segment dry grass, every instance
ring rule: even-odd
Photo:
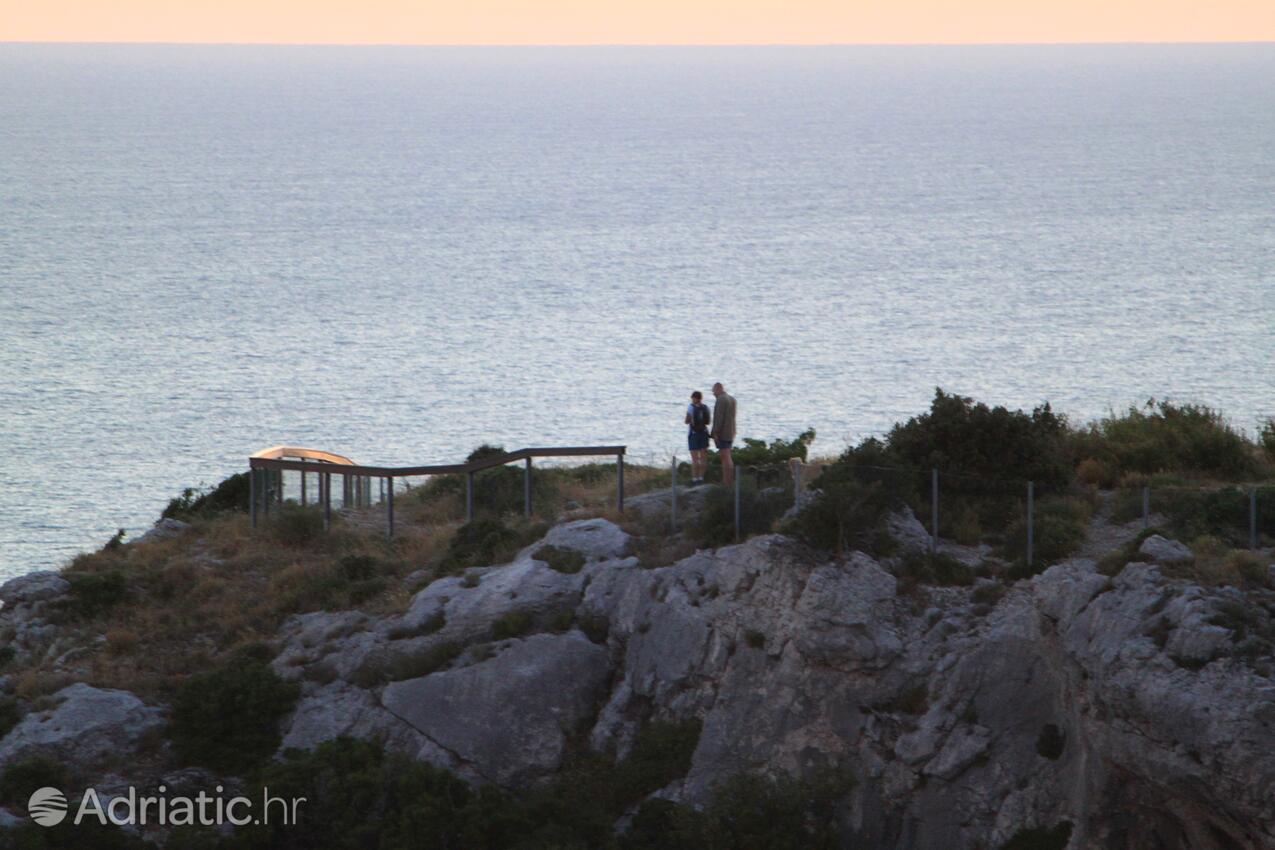
[[[234,514],[195,520],[191,531],[175,539],[105,549],[76,557],[64,572],[68,575],[124,576],[124,591],[118,601],[103,608],[66,606],[52,614],[78,647],[94,647],[72,664],[88,674],[75,677],[40,667],[9,665],[18,695],[36,700],[79,678],[99,686],[124,688],[146,697],[165,698],[179,682],[249,644],[272,640],[284,618],[306,611],[356,609],[379,615],[405,611],[413,593],[440,574],[439,564],[463,518],[463,494],[417,488],[396,496],[396,532],[393,540],[385,539],[383,507],[343,513],[326,534],[316,524],[316,509],[289,508],[272,514],[254,531],[246,515]],[[615,477],[553,469],[558,505],[575,501],[571,516],[605,516],[621,522],[614,510]],[[663,484],[661,470],[626,465],[626,492],[635,494]],[[403,578],[419,569],[426,574],[409,588]]]

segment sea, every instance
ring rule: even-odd
[[[936,388],[1026,410],[1047,402],[1079,423],[1156,398],[1213,405],[1251,433],[1275,408],[1275,45],[474,48],[0,44],[0,578],[59,566],[122,529],[140,535],[175,494],[246,469],[249,453],[280,442],[331,450],[367,463],[394,465],[458,462],[476,445],[627,444],[630,462],[663,463],[686,448],[682,416],[689,393],[721,380],[738,400],[740,435],[767,439],[817,429],[816,452],[829,454],[927,408]]]

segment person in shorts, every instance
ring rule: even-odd
[[[707,453],[709,442],[711,419],[711,413],[707,405],[703,404],[701,391],[693,391],[684,420],[689,427],[688,438],[688,446],[692,460],[692,484],[703,483],[707,468]]]
[[[726,392],[722,383],[718,382],[713,385],[713,392],[716,398],[712,418],[711,436],[713,437],[721,459],[724,485],[732,486],[734,477],[734,470],[731,449],[736,432],[736,400]]]

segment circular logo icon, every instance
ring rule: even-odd
[[[67,800],[61,791],[52,787],[44,787],[35,791],[31,796],[28,803],[28,810],[31,817],[38,825],[49,827],[57,826],[65,819],[67,812]]]

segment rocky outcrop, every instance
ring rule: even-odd
[[[127,763],[129,758],[158,738],[164,726],[161,709],[147,706],[134,695],[125,691],[95,688],[78,682],[55,693],[52,698],[57,704],[52,708],[27,714],[0,742],[0,767],[36,756],[54,759],[82,775]]]
[[[13,609],[19,606],[49,601],[65,595],[70,589],[70,583],[55,571],[38,571],[14,578],[0,585],[0,599],[5,609]]]
[[[1140,553],[1153,561],[1164,564],[1189,563],[1194,560],[1194,555],[1188,546],[1182,543],[1159,535],[1151,535],[1144,540],[1138,549]]]
[[[1063,563],[996,596],[971,588],[917,588],[904,597],[887,565],[860,553],[831,561],[778,534],[696,554],[668,567],[646,570],[630,557],[623,532],[603,520],[555,528],[547,541],[588,554],[578,573],[559,573],[534,557],[538,543],[510,563],[435,582],[418,593],[403,617],[378,619],[359,614],[313,614],[289,622],[276,668],[302,682],[305,694],[284,743],[306,747],[343,733],[376,738],[477,780],[520,786],[556,770],[569,737],[585,729],[591,747],[623,757],[641,725],[651,719],[700,720],[702,731],[688,774],[660,794],[696,804],[709,798],[715,783],[742,770],[805,772],[826,764],[848,768],[857,779],[845,816],[851,846],[920,850],[1001,846],[1022,829],[1072,824],[1071,848],[1254,850],[1275,845],[1275,680],[1271,676],[1272,598],[1270,592],[1209,589],[1166,578],[1150,563],[1133,563],[1111,579],[1087,559]],[[433,671],[374,677],[402,660],[431,654],[448,647]],[[501,638],[492,627],[513,614],[530,634]]]

